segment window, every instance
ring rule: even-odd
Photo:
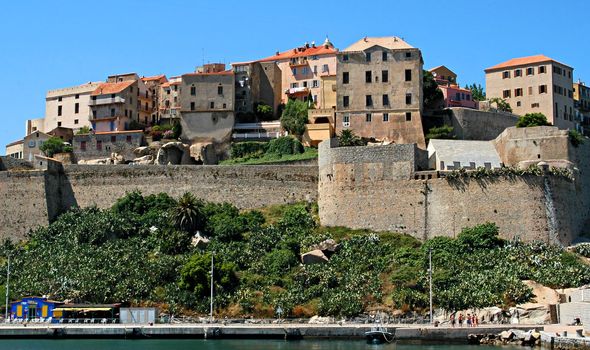
[[[530,67],[526,69],[526,72],[527,76],[530,75],[534,75],[534,68]]]
[[[307,67],[303,67],[302,70],[302,74],[305,75],[308,73],[308,69]]]
[[[366,83],[371,83],[372,81],[372,72],[370,71],[366,71],[365,74],[365,79]]]
[[[412,57],[412,53],[410,52],[406,52],[405,55],[406,58],[411,58]]]
[[[195,102],[191,102],[190,105],[190,110],[193,111],[195,110]]]
[[[521,69],[517,69],[515,70],[514,71],[514,77],[521,77],[522,75],[522,71]]]
[[[389,99],[387,94],[385,94],[382,96],[383,102],[383,106],[389,106]]]
[[[349,72],[343,72],[342,78],[343,80],[343,84],[348,84],[349,82]]]
[[[196,88],[195,86],[191,86],[190,91],[190,95],[195,96],[196,94]]]
[[[568,90],[568,96],[569,98],[573,98],[573,91],[572,90]]]
[[[115,143],[116,141],[116,136],[112,135],[114,136],[111,136],[111,143]]]
[[[218,95],[223,95],[223,86],[218,86],[218,92],[217,90]]]
[[[538,108],[539,107],[539,103],[532,103],[531,106],[531,108]]]
[[[528,87],[528,95],[533,95],[533,87]]]
[[[75,103],[74,113],[77,114],[79,113],[79,103]]]
[[[93,110],[92,113],[94,119],[96,119],[97,115],[97,111],[95,110]]]
[[[214,107],[214,103],[212,100],[210,103],[210,108],[213,109]]]
[[[166,94],[169,95],[170,95],[170,89],[166,89]]]
[[[111,109],[110,112],[110,116],[113,117],[115,116],[115,109]]]
[[[127,143],[131,143],[132,141],[132,137],[133,136],[130,135],[126,136],[126,141]]]
[[[388,59],[388,53],[385,51],[383,51],[382,54],[382,61],[387,61]]]
[[[328,64],[323,64],[322,68],[322,72],[324,73],[329,71],[329,69]]]
[[[343,96],[343,107],[348,107],[349,105],[349,96]]]
[[[313,80],[312,83],[312,88],[318,88],[319,86],[319,81],[317,80]]]
[[[373,106],[372,96],[370,95],[366,95],[366,106],[368,107]]]
[[[546,66],[539,66],[538,69],[538,73],[541,74],[546,73]]]
[[[102,151],[102,142],[101,140],[97,140],[96,144],[96,148],[98,151]]]
[[[313,69],[313,73],[316,74],[317,74],[317,65],[314,65]]]
[[[62,101],[62,97],[58,97],[58,101],[61,102]]]
[[[75,99],[79,99],[79,94],[75,94]]]
[[[469,101],[471,100],[471,95],[470,94],[466,94],[466,100]]]
[[[346,62],[347,61],[349,60],[349,56],[348,54],[344,54],[342,57],[342,60]]]
[[[517,107],[520,107],[521,105],[521,101],[517,101]]]
[[[86,151],[86,141],[81,141],[80,144],[80,148],[82,151]]]
[[[388,70],[382,70],[382,82],[384,83],[388,82]]]
[[[503,98],[510,98],[511,96],[511,91],[509,90],[503,90]]]
[[[57,124],[58,127],[61,127],[62,126],[62,122],[60,121],[58,121]]]
[[[223,103],[223,109],[226,109],[227,107],[226,103]]]
[[[350,116],[348,114],[344,114],[343,117],[343,125],[344,127],[348,127],[350,124]]]
[[[371,61],[371,52],[366,52],[365,55],[366,61],[369,62]]]
[[[133,86],[130,87],[130,92],[133,93]]]
[[[316,103],[317,103],[317,95],[313,95],[313,102]]]
[[[298,83],[291,83],[291,88],[297,88],[298,87]]]
[[[523,96],[523,92],[522,88],[516,88],[514,91],[514,93],[515,97],[519,97]]]
[[[297,68],[294,68],[292,69],[293,75],[297,75]]]
[[[372,114],[370,113],[366,113],[366,122],[371,122],[372,120]]]
[[[406,94],[406,104],[408,105],[412,103],[412,94]]]
[[[74,122],[75,125],[79,124],[79,120],[77,119],[75,119]]]
[[[540,85],[539,88],[539,94],[547,93],[547,85]]]
[[[410,69],[406,69],[405,72],[405,81],[407,81],[407,82],[412,80],[412,71]]]
[[[60,116],[62,115],[62,107],[61,105],[59,106],[58,107],[57,115]]]
[[[178,91],[178,86],[176,85],[174,85],[174,91]]]
[[[406,121],[411,121],[412,119],[411,112],[406,112],[405,117]]]
[[[455,95],[455,101],[460,101],[461,99],[461,94],[458,92],[456,92]]]
[[[304,88],[308,87],[308,85],[307,81],[303,81],[303,83],[302,83]]]
[[[510,72],[508,71],[504,71],[502,74],[503,79],[511,78],[510,77]]]
[[[388,122],[389,120],[389,114],[387,113],[383,113],[383,122]]]

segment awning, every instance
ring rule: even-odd
[[[114,308],[103,307],[89,308],[69,307],[63,307],[59,308],[55,308],[52,310],[57,311],[81,311],[85,312],[100,311],[110,311]]]

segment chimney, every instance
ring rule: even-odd
[[[316,41],[312,41],[311,46],[312,44],[313,49],[314,48],[316,47],[315,42]]]
[[[278,56],[279,55],[279,51],[275,51],[277,52],[274,54]]]
[[[368,39],[366,35],[363,39],[365,41],[363,42],[368,42]]]
[[[305,48],[309,48],[309,43],[307,42],[305,42],[305,46],[304,44]]]

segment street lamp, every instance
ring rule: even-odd
[[[430,323],[433,324],[433,304],[432,285],[432,248],[429,248],[429,291],[430,311]]]
[[[213,296],[214,290],[213,282],[214,276],[214,252],[211,252],[211,278],[210,283],[211,287],[210,294],[210,322],[214,321],[213,320],[213,300],[214,294]]]
[[[9,288],[10,268],[10,255],[8,255],[7,272],[6,286],[5,305],[5,321],[8,321],[9,319],[9,311],[8,307],[9,295]]]

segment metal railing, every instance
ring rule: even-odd
[[[235,139],[259,139],[274,138],[278,138],[282,135],[281,134],[280,132],[250,132],[246,133],[233,133],[232,136]]]
[[[121,97],[117,96],[113,98],[112,97],[108,98],[98,98],[94,100],[92,98],[89,102],[89,106],[103,105],[110,104],[121,103],[125,103],[125,99]]]

